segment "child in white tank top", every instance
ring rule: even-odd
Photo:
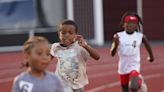
[[[121,21],[121,26],[123,27],[123,31],[118,33],[114,34],[113,39],[111,50],[111,56],[114,56],[116,53],[118,47],[119,62],[118,71],[120,78],[122,88],[122,92],[129,92],[130,89],[133,92],[137,92],[140,88],[140,86],[142,90],[143,88],[142,92],[147,92],[147,88],[142,77],[141,78],[140,69],[140,47],[143,42],[149,55],[148,60],[149,61],[151,62],[154,61],[154,57],[150,46],[146,37],[142,32],[138,31],[140,28],[139,24],[141,23],[142,25],[142,22],[139,16],[135,13],[131,12],[128,12],[124,14]]]

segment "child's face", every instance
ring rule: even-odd
[[[66,45],[67,46],[73,43],[75,39],[76,33],[75,28],[76,27],[72,25],[68,25],[64,24],[65,25],[60,25],[59,38],[62,44]]]
[[[129,23],[124,23],[124,27],[126,31],[133,32],[137,29],[138,24],[133,22],[127,22]]]
[[[48,47],[48,43],[42,42],[38,43],[34,44],[34,45],[31,49],[29,54],[27,56],[28,62],[29,60],[30,66],[31,68],[36,71],[41,72],[45,71],[45,70],[49,64],[51,60],[51,56],[49,52],[50,50],[49,45]]]

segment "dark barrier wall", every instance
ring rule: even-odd
[[[119,30],[119,26],[118,28],[121,18],[122,14],[127,11],[135,11],[136,13],[136,0],[103,0],[103,4],[104,8],[103,6],[104,12],[103,10],[104,14],[104,34],[105,38],[104,36],[105,41],[108,41],[112,39],[113,34],[117,32]]]
[[[0,43],[0,47],[9,46],[22,46],[27,39],[28,39],[29,35],[28,33],[25,33],[21,34],[5,34],[1,35],[0,33],[0,40],[1,38]],[[57,32],[49,32],[45,33],[35,33],[36,36],[42,36],[47,38],[50,42],[51,43],[58,42],[59,41]]]
[[[93,12],[93,0],[74,0],[74,18],[78,25],[79,30],[78,30],[80,34],[81,34],[86,38],[90,39],[94,37],[94,27]]]
[[[148,39],[153,40],[164,40],[164,25],[163,27],[164,21],[164,0],[143,0],[143,11],[144,27],[144,33],[147,35]]]

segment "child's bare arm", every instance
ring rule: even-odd
[[[110,51],[111,56],[114,56],[116,54],[117,48],[119,44],[119,38],[117,34],[114,34],[113,39],[112,45]]]
[[[84,47],[89,53],[91,57],[95,59],[95,60],[99,60],[100,56],[95,49],[94,49],[88,45]]]
[[[151,62],[155,61],[154,60],[154,56],[150,45],[146,36],[144,34],[143,39],[144,40],[142,40],[147,51],[149,55],[148,60]]]
[[[90,56],[96,60],[97,60],[101,57],[100,56],[95,49],[94,49],[88,45],[86,41],[85,41],[81,35],[77,35],[76,40],[78,40],[80,46],[81,46],[87,50],[89,52]]]

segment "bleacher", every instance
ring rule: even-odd
[[[35,35],[41,35],[47,37],[50,41],[51,42],[55,40],[54,38],[58,35],[52,31],[48,31],[54,29],[55,28],[36,28],[36,16],[34,7],[34,0],[6,0],[6,3],[5,0],[3,1],[5,2],[0,1],[0,52],[3,51],[7,51],[5,50],[6,48],[8,52],[8,47],[12,47],[14,49],[13,47],[17,47],[15,48],[22,46],[22,45],[26,39],[27,40],[31,33],[30,34],[31,29],[33,31]],[[20,47],[19,49],[21,49]]]

